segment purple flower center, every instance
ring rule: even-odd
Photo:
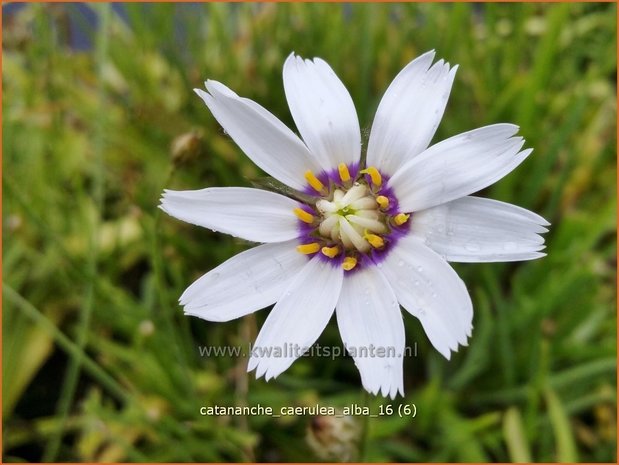
[[[399,212],[397,199],[392,189],[387,185],[388,177],[372,166],[361,170],[358,164],[347,165],[342,163],[334,170],[314,175],[310,170],[304,174],[308,184],[305,192],[313,197],[314,201],[300,204],[295,213],[299,219],[299,242],[298,251],[311,257],[318,256],[322,259],[349,272],[382,262],[398,240],[409,232],[411,213]]]

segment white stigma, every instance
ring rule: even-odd
[[[366,238],[368,233],[375,234],[383,234],[388,231],[384,221],[384,215],[379,210],[379,206],[366,185],[357,183],[346,192],[340,189],[334,191],[332,200],[321,199],[315,204],[322,216],[319,227],[319,231],[322,236],[342,243],[346,249],[356,249],[361,252],[369,252],[372,247]]]

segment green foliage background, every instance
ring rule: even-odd
[[[239,321],[217,324],[184,317],[175,299],[196,278],[248,245],[160,215],[156,207],[162,188],[195,189],[210,186],[250,185],[250,180],[261,175],[221,129],[192,89],[210,77],[259,102],[294,128],[284,97],[280,71],[290,51],[326,59],[350,90],[366,135],[379,99],[393,77],[411,59],[429,49],[460,67],[447,110],[435,140],[491,123],[515,122],[535,152],[519,169],[482,194],[533,209],[551,221],[546,259],[521,264],[456,264],[472,295],[476,313],[471,343],[448,362],[432,349],[415,318],[405,315],[408,345],[417,343],[418,356],[405,360],[406,398],[395,403],[416,403],[417,418],[387,417],[370,420],[362,458],[371,461],[616,461],[616,4],[228,4],[195,5],[126,4],[122,14],[106,5],[91,5],[99,25],[91,28],[76,5],[27,4],[3,24],[3,438],[5,461],[310,461],[319,459],[305,440],[310,417],[201,417],[200,405],[342,405],[363,402],[358,373],[351,359],[302,358],[277,380],[266,383],[245,374],[246,358],[199,356],[197,345],[244,345],[253,339],[268,310]],[[91,38],[93,46],[82,51],[69,47],[69,40],[77,31]],[[334,320],[320,340],[320,344],[341,344]],[[370,398],[373,410],[390,402],[381,398]]]

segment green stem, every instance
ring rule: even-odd
[[[367,450],[367,446],[369,434],[369,423],[370,415],[362,415],[361,433],[360,438],[358,458],[358,462],[364,462]],[[367,407],[370,408],[370,395],[366,390],[362,388],[362,401],[363,407]]]
[[[190,368],[188,358],[191,353],[190,344],[193,339],[189,325],[189,318],[180,319],[181,336],[175,331],[176,323],[169,306],[177,306],[176,299],[170,296],[164,273],[164,260],[161,245],[161,210],[157,208],[152,218],[152,223],[149,223],[151,261],[155,279],[160,312],[155,317],[161,320],[162,326],[166,329],[173,344],[172,345],[181,363],[181,368],[186,380],[186,385],[190,395],[195,398],[197,395]],[[176,165],[173,161],[163,186],[170,186],[176,170]]]
[[[97,236],[105,192],[104,177],[104,148],[105,126],[103,109],[105,102],[105,89],[103,81],[103,71],[105,62],[107,58],[108,40],[108,31],[110,20],[110,4],[100,4],[99,9],[100,22],[97,34],[97,45],[96,56],[98,83],[98,99],[101,110],[100,116],[96,122],[94,137],[94,176],[91,194],[95,210],[90,229],[90,247],[88,259],[86,264],[87,272],[91,277],[87,284],[84,296],[84,304],[79,316],[79,323],[77,335],[77,346],[82,353],[86,346],[95,297],[95,287],[98,270],[98,249]],[[43,456],[43,462],[54,462],[57,458],[70,409],[73,403],[82,365],[82,356],[74,355],[69,362],[57,408],[60,419],[58,428],[47,444]]]
[[[235,385],[236,383],[235,395],[236,399],[235,404],[240,407],[244,407],[248,405],[249,378],[249,374],[246,369],[247,360],[244,358],[239,358],[235,371]],[[251,314],[242,318],[239,328],[239,336],[240,340],[247,341],[251,339],[252,330],[255,325],[255,315]],[[255,462],[255,453],[251,444],[247,444],[242,450],[243,456],[243,460],[249,462]],[[247,416],[238,416],[238,429],[244,433],[249,433],[250,429]]]
[[[128,402],[130,398],[130,394],[109,374],[102,368],[79,347],[76,343],[72,341],[61,331],[56,326],[56,325],[31,303],[9,285],[3,282],[2,287],[3,297],[15,305],[22,311],[24,315],[47,331],[52,337],[57,345],[69,355],[72,359],[80,359],[84,369],[117,399],[122,402]]]

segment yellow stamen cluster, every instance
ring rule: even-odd
[[[302,221],[308,224],[312,224],[314,221],[314,216],[311,214],[300,208],[296,208],[293,210],[295,215]]]
[[[341,180],[346,183],[351,179],[350,174],[347,165],[341,162],[338,166],[338,172]]]
[[[384,240],[382,237],[375,234],[369,233],[366,231],[363,237],[369,242],[371,246],[378,249],[383,247],[384,245]]]
[[[339,247],[335,246],[331,247],[325,247],[322,247],[321,252],[326,256],[330,258],[335,258],[339,253],[340,252]]]
[[[318,192],[322,192],[324,190],[324,186],[322,182],[315,176],[311,170],[309,170],[305,172],[304,176],[310,186]]]
[[[382,185],[382,177],[380,173],[377,168],[376,168],[372,166],[360,171],[360,173],[369,175],[374,186],[379,187]]]
[[[389,214],[390,200],[388,196],[380,194],[383,181],[381,173],[373,166],[360,171],[356,179],[351,176],[348,166],[342,162],[337,168],[337,174],[341,182],[330,182],[330,186],[325,186],[313,172],[307,171],[304,176],[309,185],[320,194],[320,198],[312,207],[315,213],[313,214],[301,208],[295,208],[294,213],[300,221],[312,226],[311,239],[307,243],[297,246],[297,252],[311,256],[319,252],[330,259],[338,257],[345,271],[351,271],[358,265],[360,254],[368,254],[373,250],[383,250],[388,244],[385,235],[389,234],[392,228],[404,225],[409,221],[410,214],[405,213]],[[368,180],[363,174],[368,175]]]
[[[404,224],[409,220],[410,216],[410,214],[400,213],[396,215],[395,215],[393,219],[394,223],[398,226],[400,226]]]
[[[349,256],[345,258],[343,262],[342,267],[345,271],[349,271],[353,269],[357,264],[357,260],[355,257]]]
[[[380,207],[380,208],[384,210],[388,208],[389,206],[389,201],[388,197],[381,195],[380,195],[376,197],[376,201]]]
[[[297,250],[299,253],[306,254],[306,255],[313,254],[319,251],[320,250],[320,246],[318,243],[314,242],[314,243],[303,244],[297,246]]]

